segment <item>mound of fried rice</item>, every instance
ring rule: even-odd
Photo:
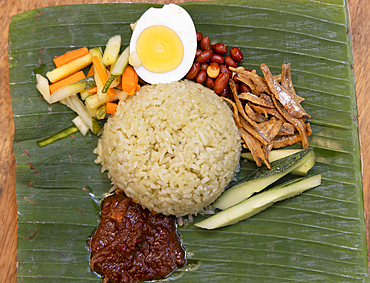
[[[185,80],[168,84],[149,85],[143,86],[137,94],[124,102],[120,102],[116,112],[105,124],[103,133],[94,152],[98,155],[95,163],[101,163],[103,171],[107,170],[113,184],[124,190],[127,196],[140,203],[144,208],[167,215],[181,216],[198,213],[213,202],[224,190],[235,174],[237,169],[241,150],[239,129],[235,126],[232,112],[226,103],[211,90],[196,83]]]

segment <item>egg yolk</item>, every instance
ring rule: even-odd
[[[144,67],[151,72],[160,73],[167,72],[172,70],[179,66],[182,60],[184,52],[182,43],[178,35],[170,28],[163,26],[151,26],[142,31],[138,38],[136,45],[136,51],[138,56],[142,61]]]

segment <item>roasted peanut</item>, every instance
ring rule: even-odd
[[[207,77],[207,74],[205,70],[201,70],[196,77],[196,81],[197,83],[202,84],[206,81]]]
[[[207,51],[203,51],[197,58],[196,61],[197,61],[201,63],[208,62],[206,61],[210,60],[213,54],[213,51],[211,50],[205,50]]]
[[[215,53],[220,54],[222,55],[227,53],[228,51],[228,50],[225,44],[221,43],[217,43],[213,45],[212,48]]]
[[[240,93],[244,93],[251,92],[251,90],[249,86],[243,83],[240,83],[240,88],[239,86]]]
[[[203,37],[202,33],[198,32],[196,32],[197,43],[198,42],[200,42]]]
[[[204,37],[203,37],[200,42],[200,46],[203,51],[209,50],[211,49],[211,45],[210,40],[208,36]]]
[[[230,92],[230,88],[228,84],[225,88],[219,95],[223,97],[228,97]]]
[[[205,62],[206,63],[202,63],[200,67],[201,70],[205,70],[206,71],[209,65],[209,64]]]
[[[196,51],[195,57],[197,58],[202,52],[202,50],[198,49]]]
[[[187,79],[191,79],[190,80],[195,78],[199,72],[200,70],[200,63],[198,62],[194,62],[191,67],[186,76]]]
[[[213,54],[210,60],[210,62],[215,62],[219,64],[223,64],[224,62],[224,57],[218,54]]]
[[[230,54],[233,59],[237,62],[239,63],[243,61],[244,57],[241,51],[238,47],[234,47],[230,50]]]
[[[237,64],[231,56],[225,56],[225,64],[228,66],[232,67],[237,68]]]
[[[232,75],[232,72],[230,70],[226,65],[222,64],[220,66],[220,72],[223,73],[228,73],[229,77],[233,76]]]
[[[213,89],[215,80],[209,77],[207,77],[206,82],[205,82],[207,87],[211,89]]]
[[[229,74],[227,73],[220,73],[218,77],[216,79],[214,84],[214,88],[213,89],[216,94],[221,94],[224,90],[228,84],[229,78]]]
[[[240,81],[238,79],[238,75],[236,72],[233,76],[233,79],[235,83],[239,83]]]
[[[207,75],[211,78],[215,78],[219,75],[220,71],[220,67],[218,63],[214,62],[211,62],[207,69]]]

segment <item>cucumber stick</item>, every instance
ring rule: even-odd
[[[320,185],[321,183],[321,175],[320,174],[313,176],[305,177],[289,181],[280,185],[258,194],[240,203],[218,213],[194,225],[198,227],[208,229],[213,229],[233,224],[250,217],[256,214],[272,205],[276,202],[295,196],[307,190]]]
[[[86,55],[76,59],[70,62],[55,69],[46,73],[47,78],[49,79],[51,83],[54,83],[73,74],[78,71],[88,66],[92,63],[91,59],[92,57],[90,53]]]
[[[270,162],[280,159],[287,156],[303,150],[304,149],[281,149],[279,150],[272,150],[269,155],[268,158]],[[296,168],[289,173],[302,176],[306,175],[309,170],[314,166],[315,162],[315,156],[310,154],[310,158],[302,165]],[[241,154],[241,157],[251,161],[254,161],[252,154],[250,152],[246,152]]]
[[[36,87],[37,89],[42,95],[47,102],[50,103],[50,97],[51,97],[48,80],[39,74],[36,74]]]
[[[77,82],[67,85],[55,91],[50,97],[50,103],[54,103],[76,94],[86,89],[88,89],[96,86],[96,84],[93,76],[91,76]]]
[[[116,60],[117,60],[119,51],[121,46],[121,36],[119,35],[115,35],[109,39],[106,45],[106,48],[103,55],[102,62],[105,66],[107,66],[115,64]]]
[[[122,53],[117,60],[112,69],[110,77],[108,78],[106,83],[102,91],[103,93],[107,92],[107,91],[111,84],[116,78],[118,76],[122,75],[127,65],[128,65],[130,52],[129,45]]]
[[[310,155],[314,155],[313,148],[309,148],[275,161],[271,163],[271,169],[267,169],[266,167],[260,167],[245,179],[224,192],[212,205],[214,207],[223,210],[228,208],[248,198],[253,194],[259,192],[268,186],[303,164],[310,158]]]

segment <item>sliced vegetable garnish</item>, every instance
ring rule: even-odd
[[[280,149],[278,150],[272,150],[269,155],[267,159],[271,162],[280,159],[298,152],[304,150],[302,149]],[[315,156],[314,154],[310,154],[309,158],[305,163],[298,167],[292,170],[290,173],[296,175],[306,175],[309,170],[314,166],[315,162]],[[252,154],[249,152],[245,152],[241,154],[241,157],[246,159],[252,161],[254,160]]]
[[[118,105],[115,103],[111,102],[107,102],[106,105],[106,112],[109,114],[114,114],[116,111]]]
[[[119,35],[117,35],[110,38],[107,43],[102,60],[102,63],[106,66],[112,65],[115,64],[118,57],[118,55],[121,45],[121,36]]]
[[[36,87],[37,89],[48,103],[50,103],[50,92],[48,80],[41,75],[40,74],[36,74]]]
[[[62,55],[54,58],[53,60],[56,67],[59,67],[79,58],[88,54],[89,54],[89,49],[88,51],[87,47],[83,47],[78,49],[69,51]]]
[[[265,188],[290,172],[295,168],[302,165],[308,159],[310,154],[313,154],[313,148],[309,148],[271,163],[271,169],[264,167],[260,167],[244,180],[224,192],[211,206],[224,210],[248,198],[253,194],[259,192]]]
[[[107,81],[107,74],[103,67],[101,62],[97,56],[93,56],[92,59],[95,69],[101,81],[102,85],[106,85],[105,84]],[[115,90],[108,88],[107,93],[109,97],[115,96],[116,94]]]
[[[57,90],[63,87],[72,83],[74,83],[84,79],[86,77],[83,71],[79,71],[53,84],[52,83],[49,87],[51,95],[52,94]]]
[[[95,79],[91,76],[74,83],[72,83],[61,88],[55,91],[51,97],[50,98],[50,103],[54,103],[73,95],[74,95],[86,89],[88,89],[96,86]]]
[[[125,69],[128,64],[129,59],[129,55],[130,51],[128,46],[122,53],[114,65],[112,71],[111,69],[111,74],[109,78],[108,78],[104,87],[102,91],[103,93],[107,92],[108,89],[112,83],[116,78],[117,77],[123,74]]]
[[[64,65],[46,73],[46,75],[52,84],[73,74],[74,73],[81,70],[91,64],[91,55],[90,53],[88,54],[83,56]]]
[[[80,116],[75,117],[72,121],[74,124],[79,130],[83,136],[85,136],[89,130],[88,126],[86,124]]]
[[[138,76],[135,70],[132,66],[128,65],[125,69],[122,75],[122,80],[121,82],[122,86],[122,90],[126,92],[130,95],[134,95],[135,92],[137,88],[138,82]]]
[[[96,115],[95,115],[98,120],[104,119],[107,112],[106,105],[103,104],[103,105],[98,108],[96,112]]]
[[[75,125],[71,125],[71,126],[55,134],[44,139],[37,141],[37,143],[39,147],[43,147],[61,139],[62,139],[71,135],[74,133],[78,132],[79,130]]]
[[[208,218],[194,225],[198,227],[208,229],[213,229],[233,224],[250,217],[273,205],[274,203],[297,195],[307,190],[315,187],[321,185],[321,174],[313,176],[305,177],[289,181],[263,192],[249,198],[240,203],[220,212],[215,214]]]

